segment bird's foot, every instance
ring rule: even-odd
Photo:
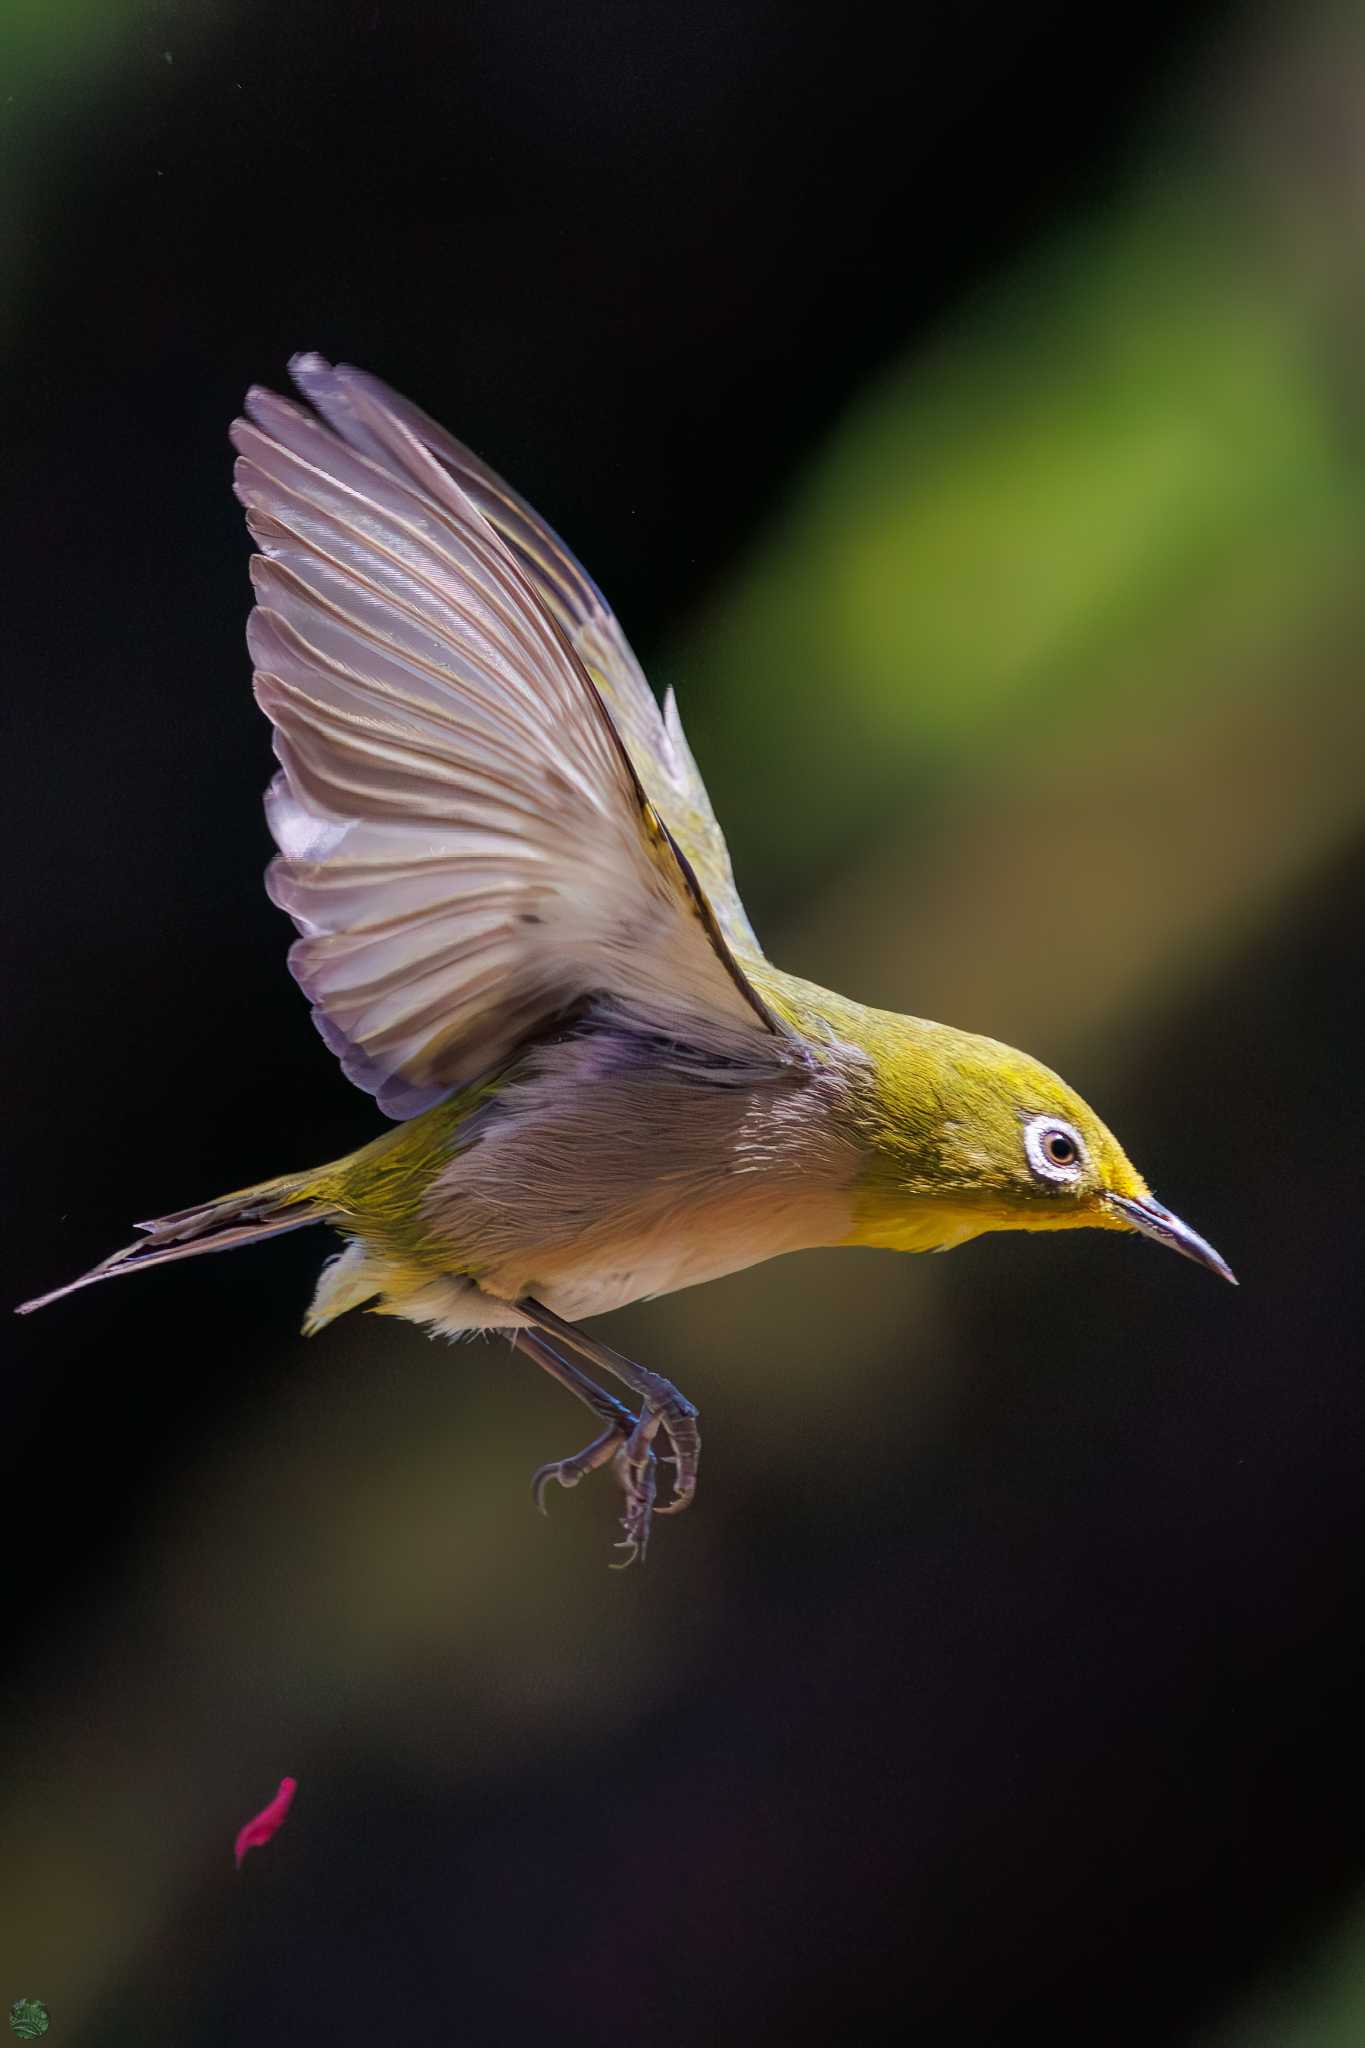
[[[700,1445],[697,1408],[667,1379],[642,1368],[527,1295],[518,1302],[530,1326],[519,1328],[513,1341],[589,1405],[609,1427],[577,1456],[542,1468],[532,1481],[537,1504],[543,1507],[544,1490],[552,1478],[569,1487],[611,1457],[628,1499],[623,1519],[625,1566],[643,1559],[654,1513],[675,1514],[686,1508],[695,1494]],[[601,1389],[548,1342],[549,1334],[625,1383],[641,1402],[638,1417]],[[674,1468],[672,1499],[656,1509],[657,1458],[654,1444],[661,1432],[668,1446],[667,1462]]]
[[[637,1444],[638,1427],[613,1424],[583,1450],[565,1459],[547,1462],[534,1473],[531,1484],[534,1503],[542,1514],[546,1513],[546,1493],[553,1482],[571,1490],[588,1474],[609,1462],[626,1496],[626,1507],[621,1519],[624,1534],[619,1547],[630,1553],[613,1569],[621,1569],[645,1558],[653,1515],[657,1482],[657,1459],[651,1443]],[[628,1415],[626,1422],[634,1426],[634,1418]]]

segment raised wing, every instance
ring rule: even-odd
[[[261,554],[251,562],[257,602],[248,627],[258,701],[274,724],[281,770],[266,799],[279,854],[266,881],[301,932],[289,962],[345,1072],[395,1117],[408,1117],[491,1069],[547,1022],[590,996],[674,1037],[693,1037],[733,1058],[775,1056],[781,1028],[738,966],[696,877],[649,798],[591,677],[512,550],[378,387],[307,357],[297,371],[310,397],[329,378],[335,418],[344,405],[345,440],[291,402],[254,389],[232,435],[239,457],[233,481]]]
[[[729,945],[740,958],[762,960],[763,954],[738,894],[724,837],[682,728],[673,691],[667,691],[662,711],[622,630],[599,588],[558,536],[519,494],[434,420],[373,377],[350,368],[333,369],[313,354],[296,358],[290,368],[300,388],[345,441],[372,454],[378,453],[355,401],[361,396],[403,424],[496,530],[599,688],[643,787],[696,874]]]

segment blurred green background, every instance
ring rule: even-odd
[[[247,692],[245,549],[228,491],[224,430],[244,386],[308,345],[366,362],[449,423],[532,495],[606,586],[657,685],[674,684],[760,936],[781,965],[841,990],[1027,1045],[1095,1100],[1162,1194],[1231,1259],[1241,1293],[1118,1239],[986,1240],[942,1261],[845,1252],[790,1259],[609,1319],[610,1341],[676,1378],[704,1410],[706,1455],[694,1512],[660,1529],[645,1572],[607,1574],[617,1501],[604,1482],[530,1513],[529,1471],[579,1440],[570,1406],[500,1345],[451,1348],[360,1315],[306,1345],[295,1330],[326,1242],[311,1235],[66,1303],[14,1333],[0,1997],[44,1996],[55,2043],[437,2040],[816,2040],[897,2025],[933,2042],[1052,2037],[1330,2048],[1365,2039],[1365,1711],[1360,1034],[1365,853],[1365,15],[1343,6],[1119,16],[1107,56],[1080,8],[927,10],[896,35],[755,6],[735,12],[320,9],[19,8],[2,25],[9,680],[11,1296],[54,1285],[127,1237],[128,1221],[360,1143],[375,1113],[335,1075],[283,970],[284,929],[257,889],[267,749]],[[286,1829],[233,1876],[231,1836],[290,1771],[301,1787]]]

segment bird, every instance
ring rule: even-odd
[[[660,705],[599,587],[531,506],[465,445],[372,375],[307,352],[289,363],[298,401],[253,386],[233,427],[234,485],[254,545],[248,648],[279,766],[264,801],[276,852],[267,892],[298,928],[288,963],[345,1075],[374,1098],[390,1127],[351,1155],[151,1220],[135,1242],[20,1312],[105,1280],[322,1223],[344,1241],[324,1265],[303,1326],[309,1336],[357,1307],[405,1319],[450,1338],[497,1331],[591,1411],[598,1431],[583,1448],[538,1468],[534,1501],[606,1467],[620,1486],[623,1564],[644,1559],[655,1517],[685,1509],[698,1485],[699,1411],[677,1388],[582,1326],[596,1315],[809,1247],[841,1245],[944,1251],[991,1231],[1096,1228],[1142,1234],[1236,1283],[1214,1248],[1156,1199],[1105,1123],[1043,1063],[986,1036],[865,1006],[780,970],[765,955],[739,897],[727,848],[670,689]]]

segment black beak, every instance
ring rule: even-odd
[[[1198,1263],[1235,1286],[1237,1282],[1228,1265],[1212,1246],[1155,1199],[1137,1200],[1110,1194],[1109,1203],[1136,1231]]]

